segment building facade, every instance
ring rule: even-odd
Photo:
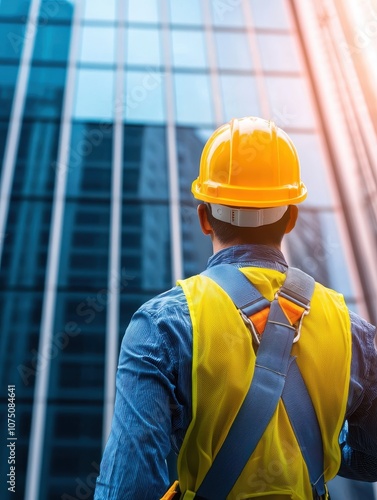
[[[376,323],[377,267],[377,216],[376,117],[373,85],[365,79],[368,49],[376,46],[377,6],[365,0],[356,20],[347,3],[328,0],[117,0],[1,0],[0,5],[0,223],[1,388],[16,386],[16,417],[17,497],[30,500],[91,498],[103,448],[110,426],[115,390],[115,374],[121,337],[134,311],[148,298],[172,286],[177,279],[202,271],[211,252],[210,242],[202,236],[196,221],[196,207],[189,188],[197,173],[201,150],[208,136],[217,126],[233,117],[256,115],[273,120],[290,134],[298,150],[309,195],[301,209],[297,230],[288,236],[284,251],[289,262],[312,274],[319,282],[343,292],[350,308]],[[1,478],[10,472],[5,445],[1,452]],[[0,417],[3,436],[7,440],[5,412]],[[13,498],[7,488],[1,498]]]

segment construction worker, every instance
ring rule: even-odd
[[[122,342],[117,377],[117,392],[111,433],[103,456],[94,499],[160,499],[170,487],[166,460],[172,448],[178,454],[178,480],[163,498],[206,499],[294,499],[329,498],[326,482],[338,475],[362,481],[377,481],[377,371],[376,328],[347,309],[342,296],[318,283],[302,272],[289,268],[281,251],[282,237],[294,228],[298,213],[297,205],[306,198],[307,190],[301,179],[298,155],[289,136],[272,122],[255,117],[244,117],[223,125],[210,137],[202,153],[199,176],[192,184],[193,196],[199,200],[198,217],[203,234],[211,236],[214,252],[204,273],[178,282],[177,286],[147,302],[133,316]]]

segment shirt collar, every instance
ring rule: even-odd
[[[221,250],[210,257],[208,261],[207,268],[226,263],[237,265],[237,267],[263,267],[285,272],[288,266],[283,254],[280,250],[267,245],[249,244],[242,245],[236,245]]]

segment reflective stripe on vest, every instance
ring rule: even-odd
[[[255,357],[250,334],[228,295],[211,280],[203,276],[196,276],[179,282],[182,287],[188,301],[193,329],[192,401],[192,419],[185,437],[178,460],[178,468],[181,491],[195,492],[209,468],[225,437],[249,387],[253,373]],[[293,347],[292,354],[297,356],[297,361],[316,410],[323,438],[325,457],[325,480],[329,480],[336,475],[340,464],[338,437],[343,421],[346,407],[350,375],[351,349],[350,318],[342,296],[316,283],[315,291],[311,303],[311,312],[305,319],[300,340]],[[307,470],[282,403],[280,402],[266,431],[228,498],[233,499],[253,498],[263,495],[278,495],[283,498],[306,499],[311,498],[311,490]],[[268,300],[272,300],[276,291],[284,282],[284,275],[278,271],[255,268],[246,268],[242,270]]]

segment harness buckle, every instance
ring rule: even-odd
[[[242,319],[247,327],[251,332],[252,334],[252,338],[256,343],[259,347],[261,341],[260,336],[257,331],[253,323],[240,308],[238,310]]]

